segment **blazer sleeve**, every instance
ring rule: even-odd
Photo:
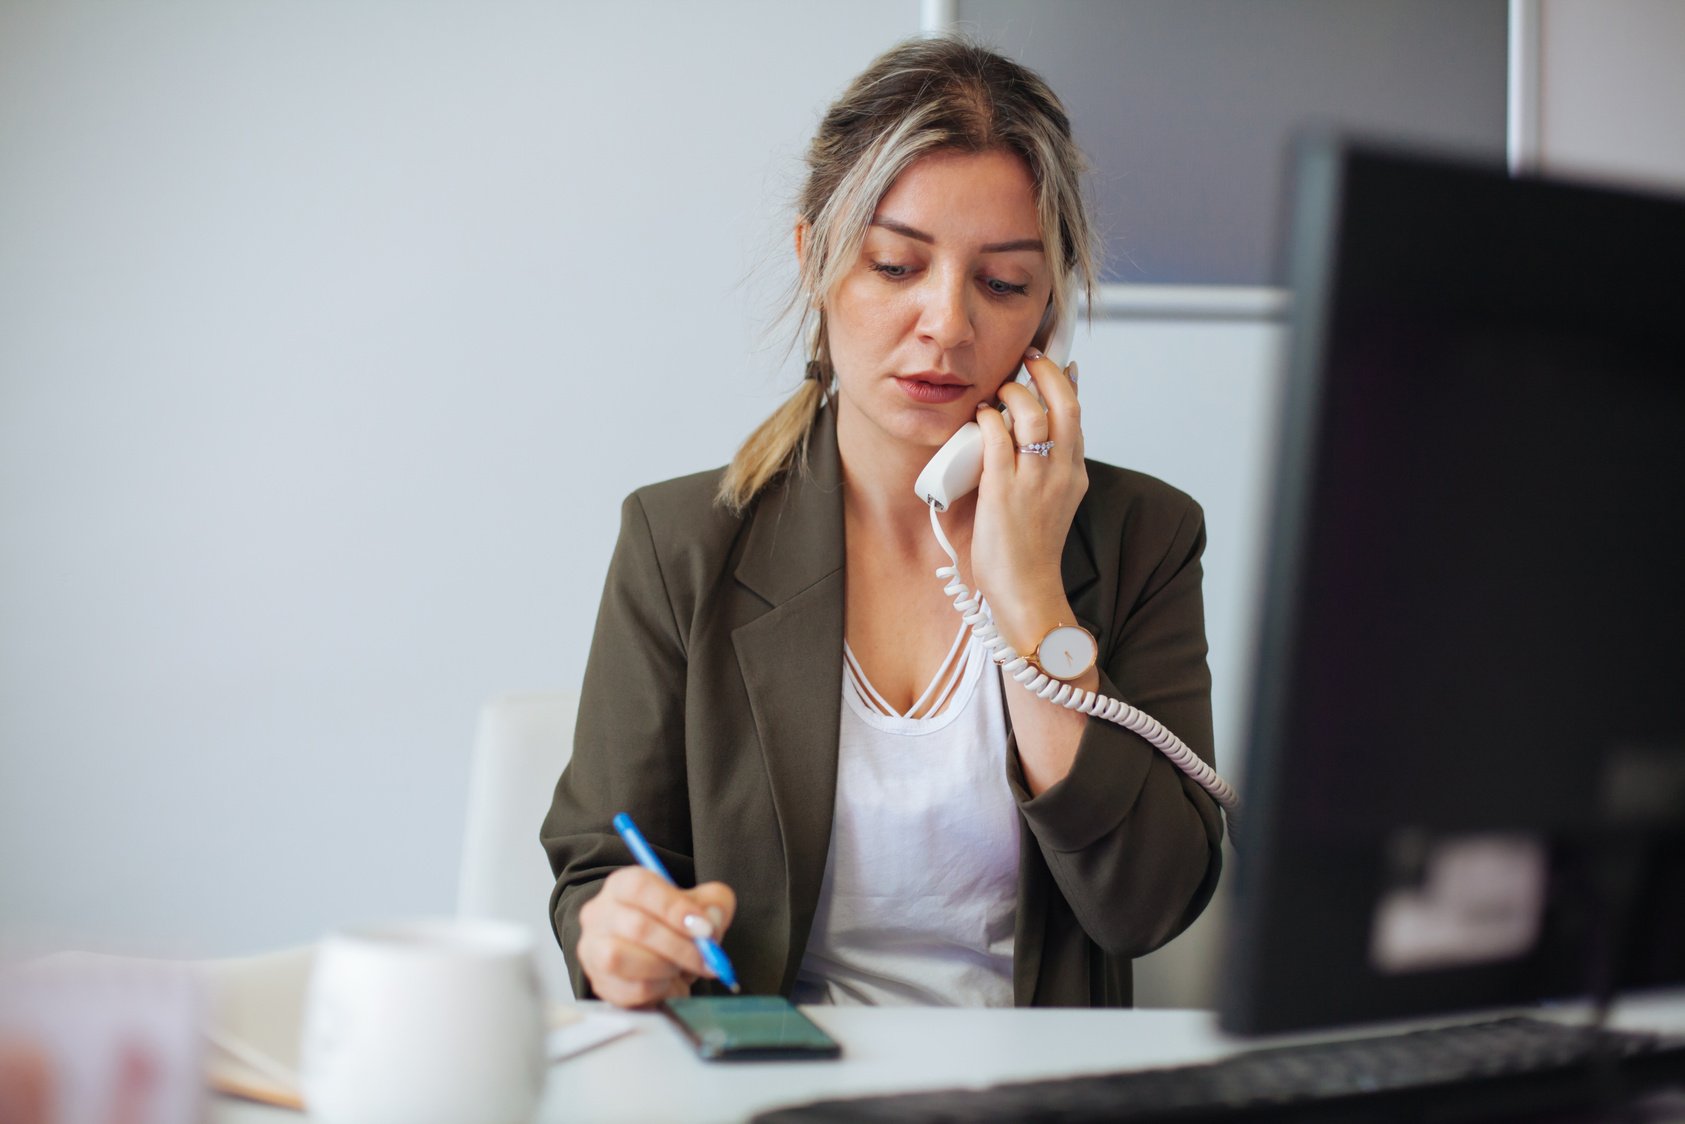
[[[636,492],[622,505],[620,532],[607,575],[581,691],[573,754],[559,781],[539,835],[557,881],[549,902],[552,926],[566,958],[576,997],[592,995],[576,958],[580,910],[610,873],[633,860],[610,822],[617,811],[629,812],[675,878],[685,885],[693,880],[684,747],[685,640],[675,615],[645,509]]]
[[[1089,938],[1111,955],[1136,957],[1158,948],[1192,923],[1213,895],[1221,868],[1222,816],[1214,800],[1144,739],[1106,719],[1089,717],[1069,775],[1037,796],[1030,795],[1013,744],[1008,755],[1010,784],[1056,884]],[[1204,517],[1196,502],[1181,496],[1185,504],[1139,588],[1127,581],[1102,644],[1099,693],[1130,703],[1155,718],[1210,764],[1214,754],[1200,559],[1205,543]],[[1124,548],[1142,549],[1137,538]]]

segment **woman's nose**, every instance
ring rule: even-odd
[[[945,351],[963,346],[972,340],[973,326],[963,283],[937,277],[932,279],[925,292],[919,325],[920,335],[930,340]]]

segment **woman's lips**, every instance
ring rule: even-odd
[[[913,377],[895,377],[895,381],[908,396],[918,402],[936,404],[951,402],[963,396],[969,388],[968,384],[953,382],[933,382]]]

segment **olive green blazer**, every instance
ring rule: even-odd
[[[557,787],[540,835],[557,880],[550,911],[579,996],[591,994],[575,957],[579,911],[609,873],[632,860],[609,823],[616,812],[629,811],[680,885],[722,880],[738,894],[738,914],[723,943],[747,992],[790,995],[815,915],[831,835],[843,675],[844,529],[840,467],[831,412],[824,410],[811,437],[808,467],[771,485],[741,517],[714,504],[718,470],[642,488],[626,499],[583,684],[573,756]],[[1221,818],[1215,803],[1142,739],[1108,722],[1091,718],[1067,778],[1038,796],[1029,795],[1009,743],[1008,776],[1023,822],[1014,959],[1017,1005],[1120,1006],[1132,1002],[1130,960],[1163,944],[1194,921],[1214,891],[1221,866]],[[1089,462],[1089,491],[1076,514],[1061,560],[1065,587],[1076,615],[1099,641],[1102,693],[1137,704],[1210,762],[1212,739],[1201,586],[1203,514],[1191,498],[1143,474]]]

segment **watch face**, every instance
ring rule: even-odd
[[[1085,629],[1075,626],[1063,626],[1052,629],[1044,638],[1037,651],[1037,661],[1048,676],[1067,681],[1081,676],[1094,663],[1097,652],[1095,642]]]

